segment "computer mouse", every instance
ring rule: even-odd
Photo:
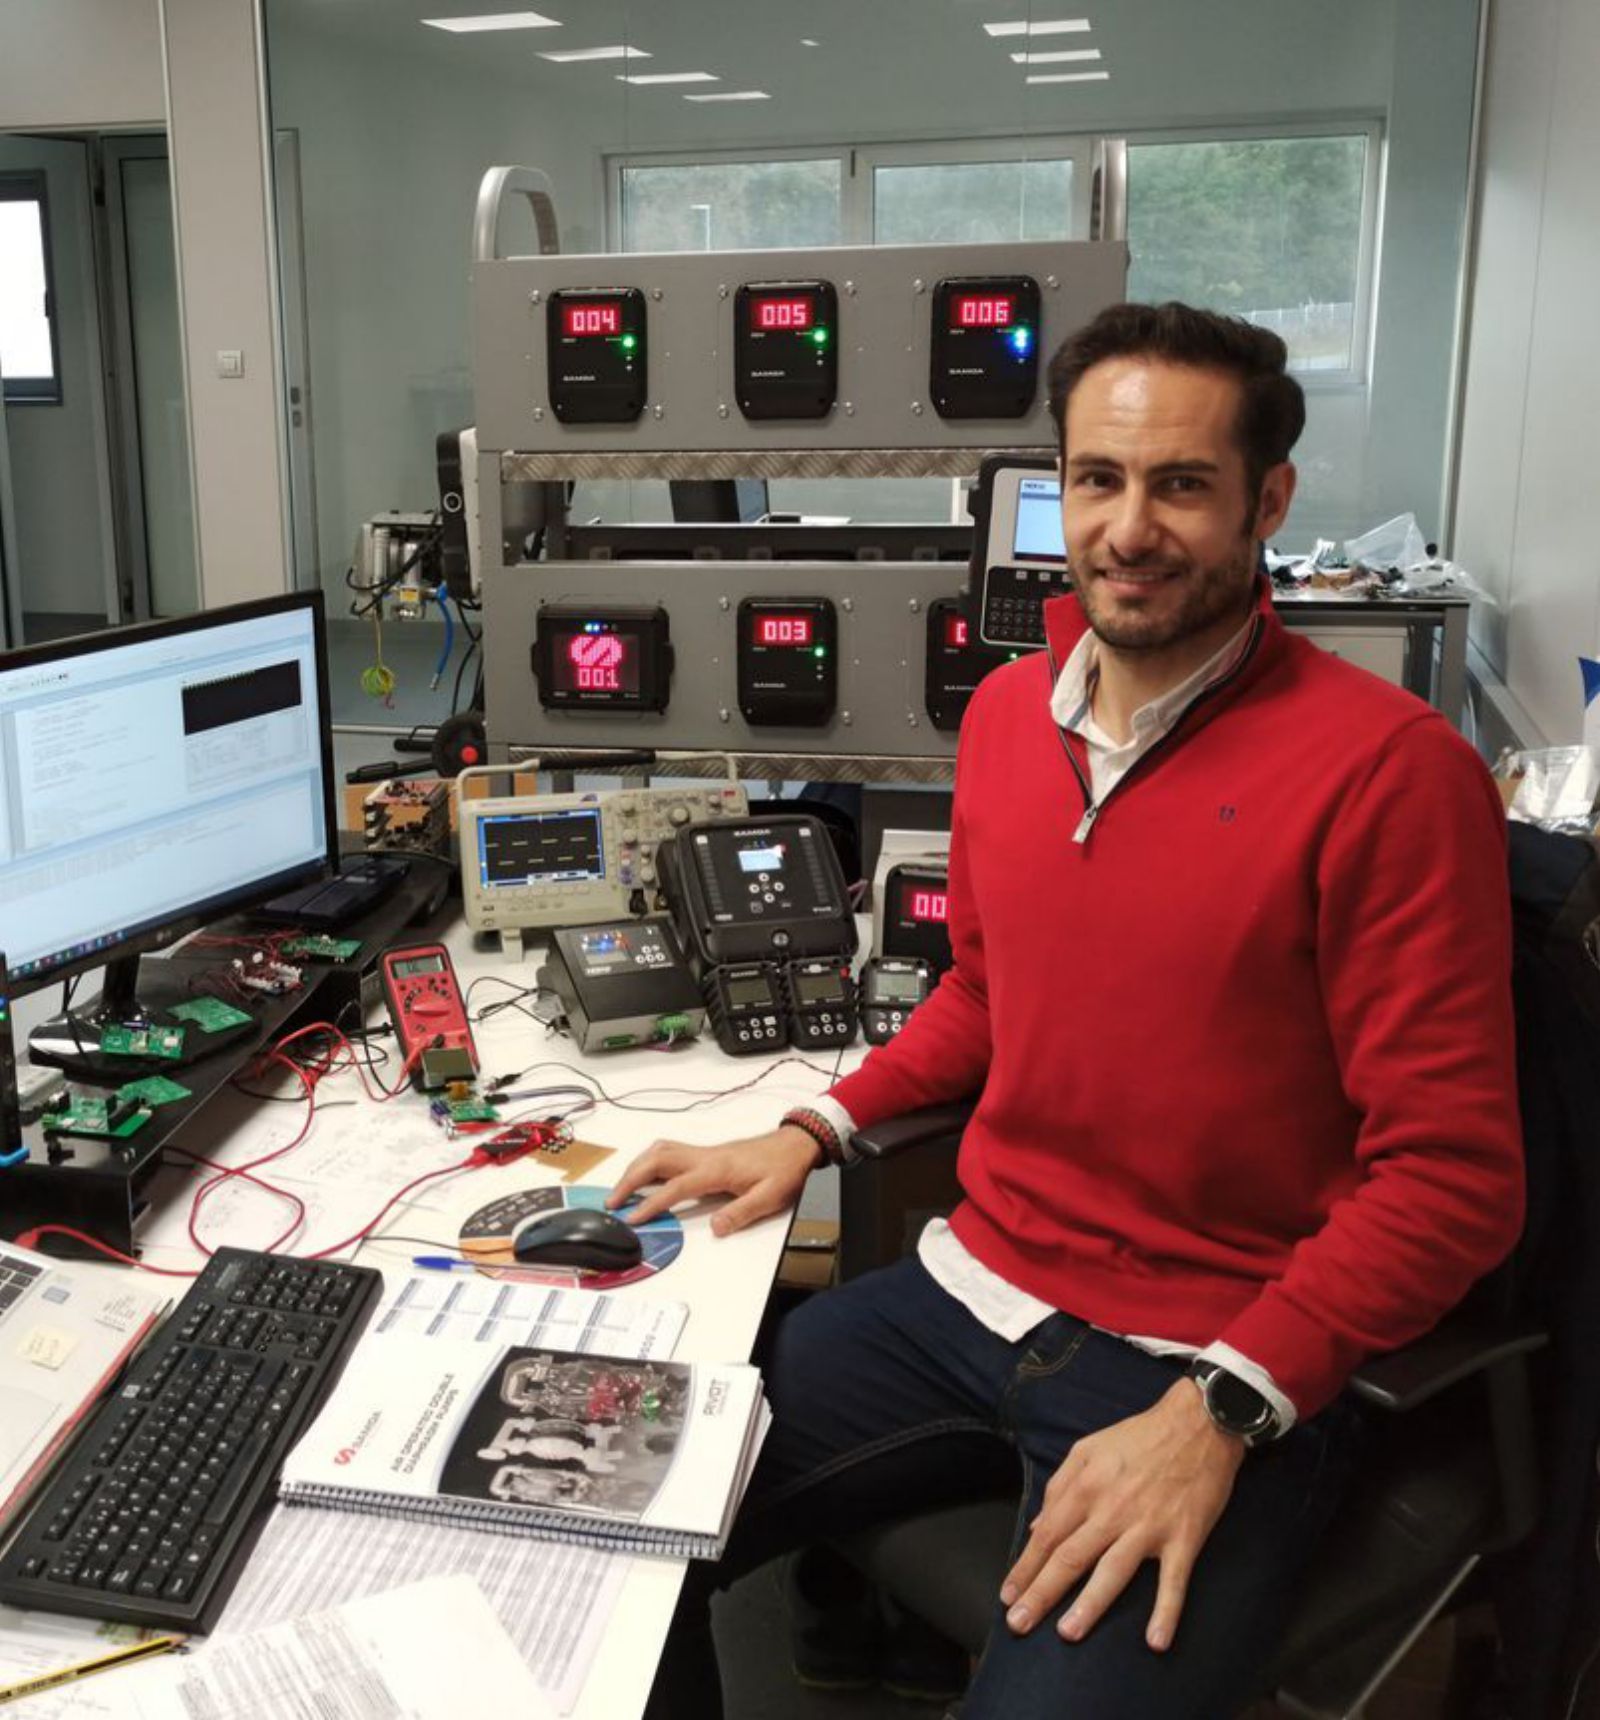
[[[513,1239],[513,1253],[519,1264],[558,1265],[593,1271],[621,1271],[638,1264],[642,1258],[642,1245],[637,1230],[624,1220],[602,1209],[573,1207],[535,1216]]]

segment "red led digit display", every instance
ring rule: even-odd
[[[756,642],[763,646],[786,646],[807,647],[812,644],[813,632],[812,618],[804,614],[790,615],[767,614],[758,616],[756,622]]]
[[[613,336],[621,333],[621,304],[616,301],[579,301],[563,300],[561,307],[563,335],[570,337],[597,336]]]
[[[944,645],[949,648],[966,648],[970,642],[969,622],[961,616],[950,614],[944,618]]]
[[[630,693],[638,690],[638,669],[633,640],[617,634],[582,631],[568,638],[564,652],[557,659],[557,685],[561,690],[571,692],[609,692]]]
[[[911,895],[909,913],[913,921],[924,923],[946,923],[948,919],[948,894],[944,891],[925,889],[915,889]]]
[[[812,328],[813,308],[810,299],[803,297],[757,297],[752,300],[752,327],[761,332],[793,330],[804,331]]]
[[[951,301],[952,327],[961,329],[1004,328],[1010,327],[1014,319],[1016,300],[1011,294],[956,294]]]

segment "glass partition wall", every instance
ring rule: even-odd
[[[343,613],[352,546],[362,522],[389,508],[424,511],[436,505],[435,434],[471,421],[467,281],[474,193],[486,167],[508,162],[544,169],[555,187],[563,251],[676,250],[1087,235],[1093,141],[1128,139],[1130,295],[1185,298],[1263,322],[1283,333],[1310,398],[1298,500],[1281,548],[1348,536],[1408,508],[1432,537],[1440,530],[1457,325],[1477,39],[1477,5],[1456,0],[1219,1],[1145,0],[1139,7],[1002,0],[816,0],[802,11],[765,0],[730,9],[711,0],[548,0],[546,10],[464,17],[384,0],[264,0],[272,128],[296,168],[293,196],[277,195],[289,350],[304,354],[289,382],[305,480],[295,483],[301,582],[321,581]],[[772,506],[867,519],[949,518],[948,483],[774,484]],[[667,517],[665,484],[586,485],[577,509],[615,519]]]

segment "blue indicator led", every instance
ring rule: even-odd
[[[1031,329],[1025,326],[1018,326],[1011,331],[1010,340],[1014,350],[1020,354],[1026,353],[1030,348],[1032,336]]]

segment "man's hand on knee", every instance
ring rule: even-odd
[[[1212,1424],[1194,1382],[1180,1379],[1152,1409],[1079,1440],[1048,1485],[1026,1547],[1000,1590],[1010,1628],[1023,1635],[1050,1612],[1074,1586],[1083,1586],[1057,1627],[1064,1638],[1078,1640],[1090,1631],[1148,1558],[1161,1563],[1157,1597],[1145,1636],[1151,1649],[1165,1650],[1174,1638],[1195,1560],[1227,1503],[1245,1451],[1243,1442]]]

